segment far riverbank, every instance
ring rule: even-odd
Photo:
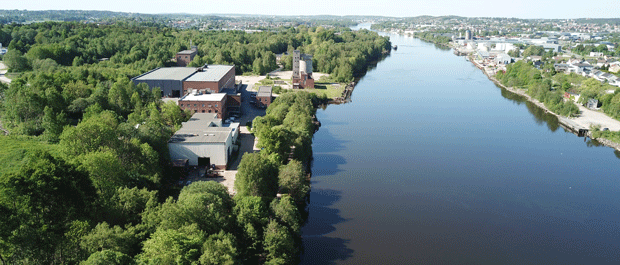
[[[558,122],[567,128],[574,132],[578,132],[578,128],[573,127],[576,125],[566,122],[567,117],[564,117],[550,110],[541,102],[527,94],[524,89],[520,89],[513,87],[509,87],[504,85],[498,80],[494,76],[494,72],[492,73],[484,66],[479,62],[473,58],[469,56],[469,61],[471,61],[477,68],[481,69],[486,76],[493,82],[497,85],[515,94],[525,97],[529,101],[533,103],[537,106],[542,109],[547,113],[554,115],[558,118]],[[599,142],[604,145],[616,149],[614,150],[620,151],[620,143],[617,143],[605,138],[600,137],[598,138],[594,138],[591,131],[588,131],[584,136],[588,137]],[[579,107],[583,114],[586,110],[582,107]],[[581,125],[584,127],[590,129],[588,126]]]

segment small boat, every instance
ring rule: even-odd
[[[395,50],[397,50],[398,46],[397,48],[397,45],[394,45],[393,48]]]

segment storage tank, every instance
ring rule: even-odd
[[[300,60],[300,71],[309,74],[311,74],[313,70],[312,61],[312,57],[310,56],[303,56],[302,60]]]

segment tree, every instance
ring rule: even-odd
[[[3,60],[9,68],[9,71],[14,72],[19,72],[27,70],[30,68],[28,61],[25,56],[23,56],[21,52],[18,50],[13,49],[9,49],[5,55],[3,56]]]
[[[125,254],[116,251],[110,250],[102,250],[104,251],[99,251],[92,254],[87,260],[80,263],[80,265],[132,265],[136,262],[129,256]]]
[[[508,55],[514,58],[519,58],[521,54],[520,53],[520,49],[518,48],[516,48],[507,52]]]
[[[82,237],[81,244],[82,248],[86,250],[90,254],[105,250],[111,250],[122,253],[134,255],[137,252],[135,248],[141,240],[138,235],[140,231],[136,227],[128,226],[126,230],[118,226],[111,227],[105,222],[100,223],[86,235]]]
[[[215,234],[221,229],[230,229],[232,224],[230,216],[233,203],[226,187],[218,183],[209,181],[202,181],[200,182],[195,182],[184,188],[181,192],[177,203],[181,209],[181,213],[187,223],[193,223],[198,224],[198,227],[208,235]]]
[[[235,240],[234,236],[230,234],[220,231],[220,233],[209,236],[203,245],[202,251],[203,252],[199,260],[201,264],[208,265],[232,265],[237,263],[238,252],[236,247]]]
[[[205,241],[205,237],[204,232],[200,230],[196,224],[182,226],[175,229],[167,229],[159,228],[156,232],[152,234],[150,238],[144,242],[143,252],[137,256],[138,262],[142,264],[195,264],[195,261],[199,260],[202,254],[202,248]]]
[[[261,59],[260,58],[256,58],[253,63],[253,73],[257,75],[262,75],[266,72],[264,68],[264,66]]]
[[[287,228],[279,224],[275,220],[271,220],[268,225],[265,231],[265,249],[267,252],[267,264],[291,264],[297,255],[297,250],[295,247],[294,239],[289,232]]]
[[[236,218],[237,231],[241,231],[238,237],[241,248],[247,252],[247,253],[242,256],[247,258],[247,263],[257,263],[259,255],[262,253],[263,249],[264,227],[269,223],[269,210],[261,197],[251,196],[235,196],[235,205],[233,209],[233,214]]]
[[[22,263],[20,261],[28,263],[52,263],[53,260],[62,259],[62,249],[66,241],[65,234],[73,220],[88,218],[93,211],[92,204],[96,197],[95,191],[86,174],[60,159],[55,158],[45,151],[33,151],[28,157],[24,165],[16,172],[4,176],[0,183],[0,205],[6,218],[0,218],[5,223],[0,224],[1,234],[10,236],[3,238],[4,243],[0,245],[1,253],[12,253],[10,257],[11,263]]]
[[[237,196],[248,196],[271,197],[275,197],[278,189],[278,170],[277,166],[268,156],[266,152],[261,152],[257,153],[246,153],[241,160],[234,185],[237,192]]]
[[[293,199],[289,195],[285,194],[280,198],[275,198],[272,202],[270,206],[271,210],[279,221],[282,224],[289,228],[295,234],[299,234],[301,227],[301,217],[297,207]]]
[[[310,189],[309,184],[310,184],[307,175],[304,170],[302,163],[297,160],[291,160],[288,164],[281,167],[278,176],[280,189],[280,193],[288,193],[296,201],[301,203],[306,196]]]
[[[64,125],[68,122],[64,111],[57,115],[54,112],[49,106],[45,106],[44,113],[42,120],[42,126],[44,130],[43,137],[45,139],[50,143],[54,143],[58,142],[60,134],[62,133]]]

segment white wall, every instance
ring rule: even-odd
[[[198,165],[198,157],[210,157],[210,164],[221,165],[226,165],[229,157],[228,149],[232,150],[229,136],[227,143],[170,143],[168,144],[171,160],[182,159],[189,159],[189,165],[194,166]]]

